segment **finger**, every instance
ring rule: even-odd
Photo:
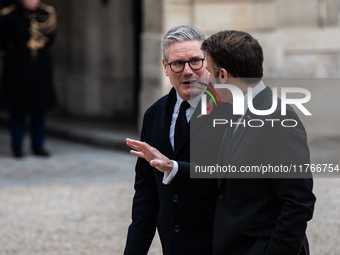
[[[149,145],[149,144],[145,142],[137,141],[138,146],[139,146],[144,149],[149,150],[152,148],[153,148],[153,147]]]
[[[126,140],[127,143],[132,144],[136,146],[142,146],[144,142],[143,142],[136,140],[128,138]]]
[[[135,144],[127,143],[127,144],[130,148],[140,151],[142,150],[137,146]]]
[[[139,145],[132,141],[133,142],[127,141],[127,145],[131,148],[139,151],[142,151],[142,149]]]
[[[153,160],[149,160],[151,161],[149,162],[152,167],[156,167],[158,164],[157,159],[151,159]]]
[[[139,148],[150,151],[153,147],[148,144],[148,143],[132,139],[128,138],[126,139],[127,143],[128,143],[132,145],[137,146]]]
[[[144,153],[140,152],[141,151],[130,150],[130,153],[135,156],[137,156],[143,158],[144,158]]]

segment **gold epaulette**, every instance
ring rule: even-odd
[[[57,25],[57,17],[56,13],[55,8],[49,5],[42,3],[40,3],[39,8],[42,10],[47,12],[48,13],[48,17],[45,21],[41,22],[39,22],[39,29],[45,36],[53,33],[54,32],[55,32]]]
[[[11,5],[6,7],[0,10],[0,16],[5,16],[9,14],[16,9],[16,5],[14,4]]]
[[[45,4],[46,3],[40,3],[39,8],[49,13],[50,14],[56,13],[55,12],[55,8],[53,6]]]
[[[0,50],[0,57],[6,56],[5,55],[6,52],[4,50]]]

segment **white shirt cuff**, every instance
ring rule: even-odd
[[[164,173],[163,180],[163,184],[167,184],[166,185],[170,184],[172,180],[173,180],[176,175],[178,171],[178,164],[177,162],[172,160],[173,164],[173,167],[171,172],[169,173],[171,174]]]

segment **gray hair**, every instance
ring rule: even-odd
[[[178,26],[169,30],[163,37],[162,43],[163,57],[166,61],[168,58],[168,49],[171,44],[175,42],[179,42],[189,40],[197,40],[202,44],[205,39],[205,35],[196,28],[191,26]]]

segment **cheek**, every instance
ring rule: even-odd
[[[209,72],[205,67],[201,67],[203,68],[197,72],[197,75],[201,78],[209,78]]]
[[[168,73],[168,76],[171,83],[174,87],[178,86],[179,82],[179,79],[176,74],[172,73]]]

